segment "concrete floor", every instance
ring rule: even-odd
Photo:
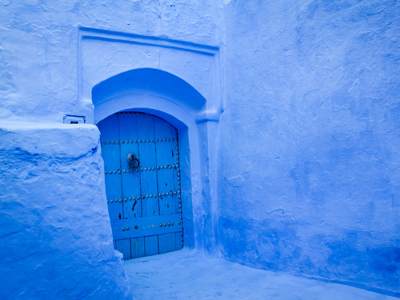
[[[175,252],[125,261],[125,268],[131,280],[131,288],[135,299],[149,300],[158,299],[247,299],[254,300],[258,299],[307,300],[371,300],[369,299],[380,300],[399,299],[356,288],[338,284],[329,283],[292,276],[285,274],[251,268],[216,258],[211,258],[198,251],[184,249]]]

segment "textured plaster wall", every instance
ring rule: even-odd
[[[94,125],[61,125],[64,114],[85,115],[89,123],[94,123],[94,107],[91,92],[95,85],[119,73],[138,68],[151,68],[175,73],[184,80],[196,81],[195,86],[212,98],[218,94],[219,79],[215,66],[217,47],[203,47],[197,44],[218,45],[220,39],[219,14],[220,5],[212,0],[178,1],[43,1],[39,0],[19,1],[0,0],[0,118],[2,122],[0,132],[0,238],[3,261],[0,265],[0,279],[9,283],[0,290],[0,299],[130,299],[129,285],[124,273],[119,254],[114,252],[106,204],[101,156],[98,144],[100,134]],[[201,199],[203,175],[197,171],[192,185],[197,187],[198,203]],[[132,99],[123,103],[118,109],[137,107]],[[192,166],[199,171],[200,157],[192,154],[197,160]],[[197,117],[191,112],[189,123],[194,125]],[[203,102],[204,109],[214,109],[213,105],[209,107]],[[165,103],[172,103],[178,99],[167,99]],[[207,112],[198,118],[209,118]],[[196,215],[203,219],[203,210]],[[196,145],[201,141],[195,140],[190,143]],[[143,91],[150,87],[144,83]],[[197,138],[197,131],[190,136]],[[108,109],[103,107],[102,114]]]
[[[46,1],[36,0],[22,1],[0,0],[0,118],[21,119],[38,122],[59,122],[65,114],[87,115],[91,108],[88,104],[79,99],[78,83],[78,72],[81,67],[78,52],[78,26],[151,36],[169,39],[176,39],[194,43],[218,44],[220,32],[216,22],[219,11],[214,0],[188,1],[183,0],[139,1],[113,1],[109,0],[93,1],[80,0],[62,1]],[[108,59],[107,64],[114,68],[119,63],[111,64],[115,56],[127,55],[125,62],[128,67],[131,62],[128,53],[106,44],[96,46],[105,49],[112,47],[113,53],[102,55]],[[104,62],[99,60],[98,65],[104,66]],[[123,71],[130,70],[125,67]],[[112,73],[108,76],[116,75]]]
[[[225,1],[224,12],[226,35],[226,106],[220,122],[220,216],[219,220],[221,251],[227,259],[252,266],[342,282],[371,289],[379,289],[400,294],[400,82],[400,4],[395,1],[253,1]]]
[[[5,122],[0,124],[0,251],[2,260],[0,267],[0,279],[3,283],[0,293],[0,299],[127,299],[131,297],[128,279],[123,268],[122,255],[114,252],[104,187],[104,171],[99,142],[99,133],[95,125],[80,125],[15,123]]]
[[[199,152],[194,179],[204,200],[194,212],[207,232],[207,239],[198,244],[212,252],[219,243],[222,255],[227,259],[252,266],[351,284],[392,293],[400,293],[400,153],[399,57],[399,5],[394,1],[254,1],[224,0],[222,15],[219,2],[211,0],[177,1],[20,1],[0,0],[0,117],[4,122],[0,136],[2,229],[0,233],[2,257],[8,257],[1,266],[0,276],[10,284],[0,292],[22,298],[117,298],[130,297],[120,261],[112,249],[105,204],[97,130],[93,126],[66,127],[57,125],[65,114],[92,115],[89,120],[94,120],[90,93],[96,84],[119,73],[136,68],[149,68],[166,70],[189,82],[207,99],[198,119],[198,149],[188,149]],[[147,46],[129,34],[157,37],[158,48]],[[224,40],[223,48],[207,48],[206,56],[198,56],[193,43],[217,46]],[[81,39],[79,26],[98,36]],[[218,124],[220,99],[225,110]],[[177,51],[175,40],[188,49]],[[34,123],[11,125],[10,120]],[[28,269],[21,269],[25,261]],[[121,41],[110,43],[111,38]]]

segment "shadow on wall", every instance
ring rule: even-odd
[[[96,85],[92,90],[92,96],[93,104],[96,106],[109,100],[138,90],[144,90],[156,94],[165,96],[176,101],[187,105],[194,110],[201,110],[206,105],[206,100],[200,93],[184,80],[170,73],[156,69],[146,68],[132,70],[118,74]]]

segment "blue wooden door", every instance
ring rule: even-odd
[[[121,252],[126,259],[165,253],[183,248],[183,228],[182,215],[178,133],[175,127],[158,117],[144,113],[132,112],[119,112],[105,119],[98,124],[101,134],[102,155],[104,160],[107,201],[115,248]]]

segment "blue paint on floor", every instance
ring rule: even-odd
[[[130,279],[131,289],[135,299],[249,299],[254,300],[258,299],[303,300],[337,300],[341,299],[352,300],[387,300],[396,298],[344,285],[319,281],[290,275],[284,273],[274,272],[256,269],[208,256],[202,252],[194,250],[183,249],[175,252],[125,261],[125,267]]]

